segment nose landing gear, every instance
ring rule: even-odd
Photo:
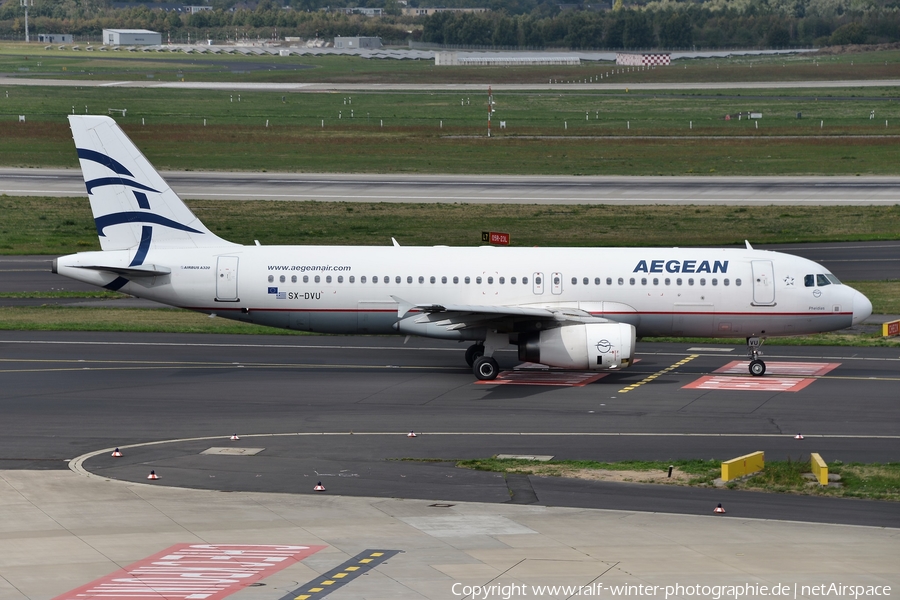
[[[754,337],[748,337],[747,340],[748,352],[751,359],[749,366],[749,371],[752,376],[761,376],[765,374],[766,370],[765,362],[758,357],[761,356],[760,348],[764,342],[764,338]]]

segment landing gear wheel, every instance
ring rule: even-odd
[[[473,371],[476,377],[480,380],[494,380],[498,376],[499,370],[499,366],[496,360],[491,357],[480,356],[475,359],[473,366]]]
[[[484,346],[481,344],[473,344],[466,349],[465,355],[465,359],[468,366],[473,367],[476,359],[484,354]]]
[[[761,376],[765,374],[766,370],[766,366],[763,360],[757,359],[753,359],[749,364],[749,371],[751,375],[756,376]]]

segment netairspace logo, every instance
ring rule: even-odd
[[[522,597],[560,597],[564,598],[581,597],[655,597],[667,599],[676,598],[704,598],[712,600],[771,597],[775,598],[830,597],[848,598],[889,597],[892,591],[890,586],[845,585],[841,583],[815,585],[783,584],[765,585],[753,584],[731,585],[658,585],[628,584],[612,585],[597,582],[587,585],[530,585],[518,584],[468,585],[453,583],[451,590],[455,597],[474,600],[507,599]]]

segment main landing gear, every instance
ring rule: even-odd
[[[467,363],[473,370],[474,375],[480,380],[486,381],[496,379],[500,371],[498,363],[493,357],[494,352],[499,348],[509,343],[508,334],[499,333],[495,331],[490,331],[487,335],[485,341],[476,343],[466,349],[465,358]]]
[[[760,348],[764,341],[764,338],[754,337],[748,337],[747,340],[748,352],[751,359],[749,366],[749,371],[752,376],[761,376],[765,374],[766,370],[765,362],[758,357],[761,355]]]

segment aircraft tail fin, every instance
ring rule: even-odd
[[[184,248],[230,246],[235,245],[220,238],[207,229],[169,186],[113,119],[106,116],[70,115],[69,120],[102,249],[107,250],[121,250],[135,248],[134,264],[141,264],[150,248]]]

